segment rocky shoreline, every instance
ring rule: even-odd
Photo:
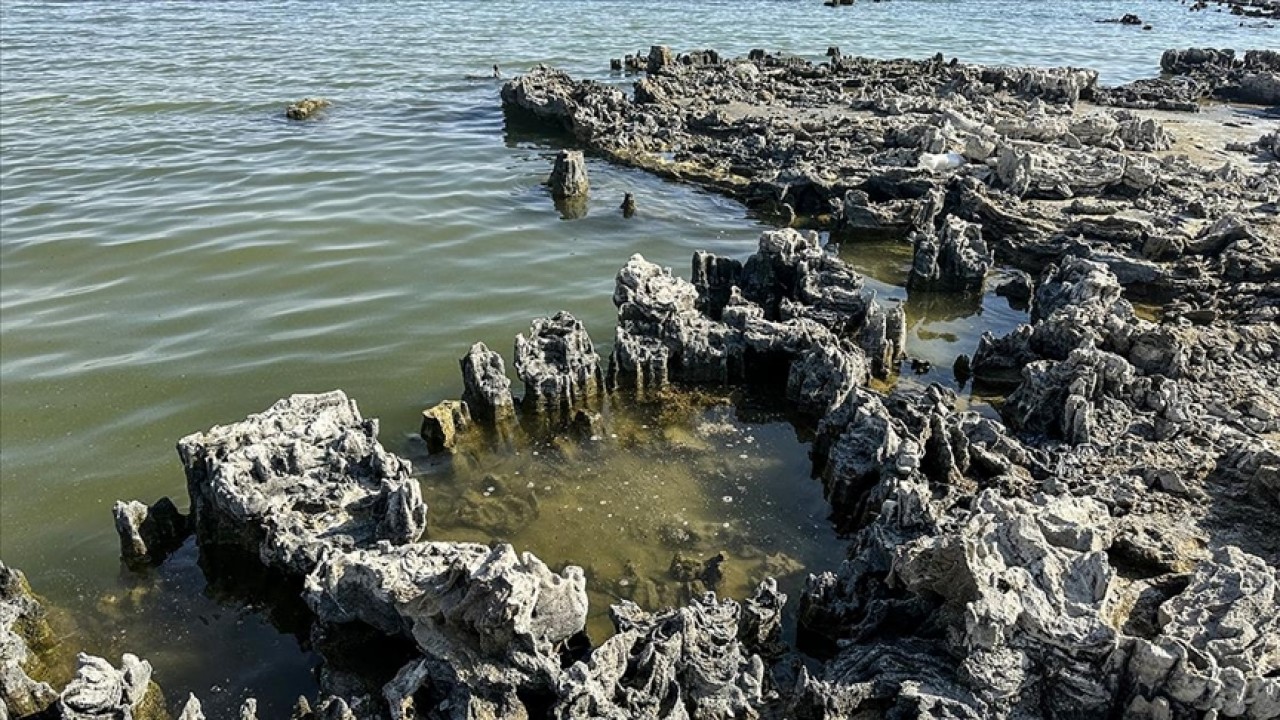
[[[1030,303],[1031,322],[1002,337],[987,334],[956,366],[972,381],[1007,392],[1000,421],[958,408],[956,392],[938,385],[875,391],[871,383],[897,376],[906,354],[904,307],[880,300],[816,232],[767,230],[746,260],[696,252],[688,281],[636,254],[616,275],[617,328],[610,358],[600,359],[585,327],[568,313],[535,320],[512,359],[525,393],[515,400],[501,355],[478,343],[462,360],[463,398],[424,413],[423,436],[436,452],[477,434],[494,443],[517,432],[601,433],[601,398],[623,403],[679,387],[785,383],[787,401],[816,424],[811,467],[850,543],[847,555],[813,571],[800,598],[797,646],[781,641],[781,612],[788,598],[768,579],[742,602],[705,594],[686,606],[652,612],[625,601],[610,610],[617,634],[597,644],[586,636],[586,576],[576,566],[556,570],[508,545],[419,541],[430,520],[410,464],[380,446],[378,425],[341,392],[286,398],[260,414],[180,440],[191,515],[170,502],[117,504],[116,523],[127,562],[155,565],[192,533],[202,553],[228,553],[272,576],[295,601],[319,656],[322,700],[300,703],[294,718],[779,718],[1280,717],[1280,338],[1280,132],[1265,133],[1222,167],[1204,167],[1175,151],[1177,140],[1151,109],[1190,111],[1209,96],[1280,104],[1280,56],[1273,52],[1170,51],[1162,62],[1174,78],[1103,89],[1089,70],[974,67],[947,60],[885,61],[846,57],[834,47],[823,64],[755,52],[747,60],[653,48],[633,94],[540,67],[502,87],[506,107],[566,127],[590,153],[731,194],[758,212],[822,231],[847,244],[868,236],[899,238],[914,248],[909,291],[972,295],[998,264],[1026,273],[1006,291]],[[40,608],[19,573],[0,566],[0,686],[8,717],[164,717],[147,662],[126,654],[120,667],[83,655],[77,677],[60,694],[28,674],[41,647]],[[1159,323],[1138,316],[1134,300],[1162,304]],[[180,717],[204,717],[194,696]]]

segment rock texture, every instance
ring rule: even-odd
[[[577,409],[589,408],[604,391],[604,378],[597,354],[583,324],[570,314],[562,311],[554,316],[534,320],[527,336],[517,336],[515,344],[515,370],[525,386],[525,394],[521,401],[522,413],[567,421]]]
[[[62,692],[57,700],[57,710],[62,720],[98,720],[102,718],[119,718],[123,720],[160,720],[169,716],[151,680],[152,669],[149,663],[127,653],[123,656],[120,668],[115,668],[107,660],[82,653],[79,657],[79,665],[75,676]]]
[[[52,632],[48,624],[44,608],[33,594],[24,575],[19,571],[0,562],[0,707],[16,718],[39,713],[55,702],[57,694],[49,684],[40,679],[45,669],[38,655],[52,643]]]
[[[589,190],[589,182],[587,174],[584,155],[581,151],[561,150],[555,160],[554,166],[548,180],[548,185],[553,196],[557,198],[573,198],[586,196]]]
[[[555,574],[531,554],[517,554],[508,544],[495,547],[461,543],[418,543],[399,547],[385,546],[333,556],[307,579],[306,599],[320,623],[334,625],[361,621],[388,635],[409,637],[425,657],[405,667],[386,693],[394,712],[406,712],[414,696],[423,686],[476,707],[498,704],[520,707],[517,693],[547,692],[560,672],[558,645],[584,630],[587,607],[584,573],[574,566]],[[447,679],[438,672],[448,667]]]
[[[377,441],[378,422],[362,418],[355,403],[339,391],[316,395],[294,395],[241,422],[190,435],[179,442],[178,449],[186,474],[194,523],[201,544],[237,546],[259,557],[265,566],[295,577],[311,573],[324,554],[369,545],[381,540],[404,544],[417,538],[425,528],[426,508],[408,462],[385,451]]]
[[[505,366],[500,355],[490,349],[483,343],[475,343],[460,361],[464,385],[462,399],[475,419],[491,423],[501,424],[515,418],[514,402],[510,390],[510,381],[506,375]]]
[[[1204,167],[1168,151],[1172,135],[1142,109],[1265,92],[1274,52],[1180,51],[1163,59],[1174,79],[1103,89],[1091,70],[975,67],[943,59],[880,62],[831,52],[820,65],[759,51],[733,61],[705,51],[679,55],[660,45],[618,64],[626,72],[648,71],[631,93],[541,67],[503,86],[504,104],[568,128],[582,144],[607,158],[725,191],[763,212],[841,232],[911,239],[911,293],[978,290],[996,262],[1024,271],[1005,291],[1031,307],[1027,323],[1002,336],[984,335],[964,371],[1009,393],[998,414],[967,411],[953,389],[902,381],[888,392],[870,388],[872,378],[893,379],[906,354],[906,308],[882,301],[818,237],[788,228],[764,232],[747,259],[695,253],[689,281],[635,254],[615,280],[616,336],[606,376],[581,325],[567,314],[541,319],[517,342],[515,367],[527,387],[521,414],[578,418],[576,432],[598,434],[599,417],[580,407],[602,384],[641,396],[679,384],[786,384],[787,402],[814,422],[811,472],[824,491],[849,552],[811,574],[799,599],[796,647],[781,639],[782,594],[767,580],[743,603],[701,593],[685,605],[651,612],[625,601],[611,608],[617,634],[591,649],[582,634],[587,609],[585,572],[571,567],[558,572],[508,546],[415,541],[426,520],[408,464],[377,446],[376,430],[341,393],[289,398],[263,414],[181,441],[198,541],[250,549],[264,566],[304,580],[323,691],[339,696],[301,717],[488,718],[1081,718],[1280,717],[1280,514],[1280,322],[1280,258],[1274,214],[1280,179],[1276,165]],[[485,423],[510,421],[515,411],[501,358],[478,343],[463,361],[466,406]],[[671,570],[691,588],[716,586],[721,562],[676,556]],[[344,665],[344,648],[364,642],[399,668],[379,674]]]
[[[760,710],[772,699],[763,661],[738,638],[745,629],[742,607],[732,600],[720,601],[710,592],[683,608],[652,614],[625,600],[610,610],[618,632],[593,651],[589,659],[574,664],[565,673],[557,690],[558,699],[549,716],[557,719],[654,720],[679,717],[700,720],[752,719],[760,717]]]

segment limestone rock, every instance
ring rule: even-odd
[[[378,421],[363,419],[355,403],[339,390],[322,394],[292,396],[243,421],[185,437],[177,445],[186,473],[192,513],[198,539],[203,544],[232,544],[258,556],[266,567],[300,577],[312,571],[326,553],[371,545],[381,540],[403,543],[416,539],[425,528],[426,508],[408,462],[384,450],[377,441]]]
[[[907,286],[913,289],[980,291],[987,272],[994,262],[991,251],[983,240],[980,226],[949,215],[944,218],[940,232],[917,232],[914,236],[914,258]]]
[[[501,355],[491,350],[483,343],[475,343],[460,361],[464,386],[462,400],[476,420],[493,424],[502,424],[515,418],[514,402],[510,389],[510,384]]]
[[[99,720],[103,718],[119,718],[123,720],[145,720],[166,717],[162,704],[157,711],[154,698],[148,698],[152,671],[151,665],[131,654],[124,653],[120,669],[116,669],[105,659],[81,653],[78,657],[79,666],[75,676],[58,697],[57,708],[63,720]]]
[[[587,608],[583,570],[570,566],[555,574],[532,554],[517,554],[508,544],[490,548],[479,544],[426,542],[400,546],[382,544],[374,548],[332,555],[307,578],[305,598],[321,624],[335,625],[358,620],[384,633],[411,638],[424,655],[447,665],[468,690],[488,698],[518,689],[547,688],[560,671],[555,646],[584,630]]]
[[[651,615],[625,600],[610,611],[618,632],[593,651],[587,659],[576,663],[567,670],[557,689],[558,699],[549,716],[557,719],[650,720],[679,717],[694,720],[756,719],[767,701],[762,658],[747,651],[738,639],[741,607],[732,600],[717,601],[713,593],[708,593],[687,606]]]
[[[520,405],[523,413],[567,421],[576,410],[588,407],[604,392],[604,378],[598,356],[583,324],[570,314],[562,311],[553,316],[534,320],[527,337],[523,335],[517,336],[515,343],[515,370],[525,385],[525,394]]]
[[[586,169],[585,158],[582,151],[562,150],[557,155],[552,171],[547,182],[554,198],[574,198],[586,196],[589,190],[589,182]]]
[[[49,628],[44,609],[32,593],[24,575],[19,571],[0,562],[0,707],[7,707],[15,718],[38,714],[56,701],[57,694],[47,682],[33,680],[27,673],[39,666],[35,656],[51,638],[52,632]]]

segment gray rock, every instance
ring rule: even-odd
[[[82,653],[78,657],[78,666],[75,676],[58,697],[57,710],[63,720],[99,720],[105,718],[128,720],[158,717],[143,706],[147,699],[152,669],[149,663],[127,653],[123,655],[121,669],[117,669],[104,659]]]
[[[518,689],[548,689],[560,672],[556,645],[583,631],[588,606],[582,569],[570,566],[555,574],[532,554],[517,554],[508,544],[490,548],[479,544],[426,542],[394,547],[385,543],[370,549],[333,554],[307,578],[305,598],[321,624],[338,625],[358,620],[384,633],[410,638],[427,658],[446,664],[468,692],[486,698],[501,697]]]
[[[790,367],[787,385],[787,399],[799,408],[820,418],[842,403],[851,390],[868,382],[870,375],[865,356],[860,349],[847,343],[839,344],[833,339],[823,339],[799,355]]]
[[[1216,712],[1226,717],[1273,718],[1280,716],[1280,678],[1275,677],[1280,665],[1280,627],[1276,610],[1280,605],[1280,586],[1273,566],[1234,547],[1223,547],[1195,570],[1186,589],[1159,607],[1160,634],[1152,640],[1136,639],[1126,670],[1126,680],[1134,696],[1161,702],[1178,713]]]
[[[235,545],[257,556],[266,567],[299,577],[312,571],[326,553],[371,545],[381,540],[403,543],[416,539],[425,528],[426,508],[408,462],[384,450],[377,441],[378,421],[364,420],[354,402],[339,390],[317,395],[294,395],[243,421],[185,437],[177,445],[185,469],[198,542]]]
[[[562,150],[557,155],[548,183],[553,197],[560,199],[585,197],[589,190],[589,182],[587,174],[584,155],[582,151]]]
[[[48,683],[36,680],[28,675],[28,670],[40,667],[37,655],[52,637],[44,609],[32,592],[23,573],[0,562],[0,707],[6,707],[16,717],[34,715],[44,710],[56,701],[58,695]]]
[[[172,552],[177,549],[192,532],[190,518],[182,515],[170,498],[163,497],[151,506],[135,501],[126,502],[118,501],[113,507],[116,530],[120,537],[122,559],[128,564],[159,564]]]
[[[515,342],[515,370],[526,386],[520,409],[527,415],[541,416],[550,420],[567,421],[576,410],[590,407],[604,391],[604,378],[599,359],[583,324],[570,314],[562,311],[551,317],[535,319],[527,336],[518,335]]]
[[[684,607],[651,615],[626,600],[611,609],[617,633],[593,651],[590,656],[567,669],[557,689],[558,700],[549,715],[558,720],[582,719],[617,720],[655,720],[678,717],[693,720],[757,719],[767,701],[763,660],[745,649],[738,639],[741,607],[732,600],[717,601],[711,592]]]
[[[464,386],[462,400],[475,420],[498,425],[515,419],[514,402],[502,357],[496,352],[492,351],[483,343],[475,343],[460,361]]]
[[[914,257],[907,287],[914,289],[980,291],[987,272],[994,262],[992,252],[983,240],[980,226],[949,215],[944,217],[940,230],[919,232],[913,235]]]

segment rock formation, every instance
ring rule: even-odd
[[[241,422],[184,437],[177,446],[186,474],[194,525],[201,545],[231,544],[257,556],[268,568],[299,577],[310,573],[325,554],[373,544],[381,539],[400,544],[415,540],[425,528],[426,508],[408,462],[385,451],[377,441],[378,424],[364,419],[355,404],[340,391],[316,395],[294,395]]]
[[[527,336],[518,335],[515,342],[515,370],[525,385],[525,394],[521,401],[521,409],[524,414],[564,420],[569,419],[576,410],[587,407],[600,396],[604,388],[604,377],[593,345],[582,323],[563,310],[555,316],[535,319]]]

